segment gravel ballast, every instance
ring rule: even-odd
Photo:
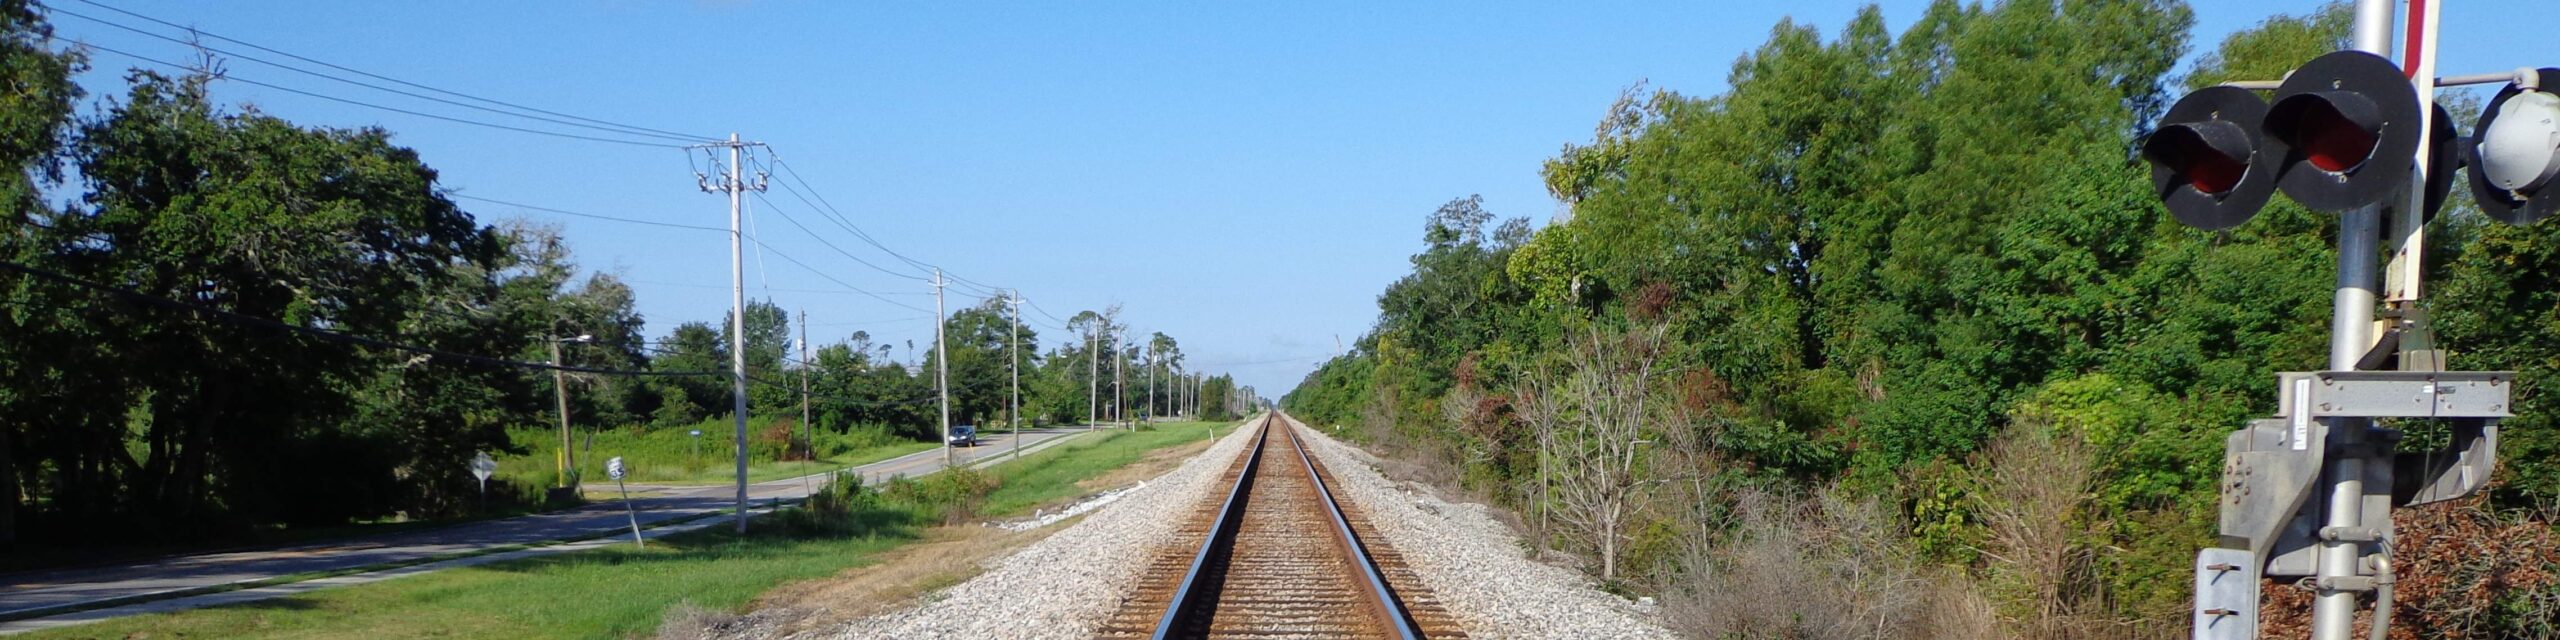
[[[1218,481],[1251,443],[1240,428],[1174,470],[1136,487],[1064,529],[990,565],[987,571],[902,610],[800,634],[793,637],[918,640],[996,639],[1009,640],[1089,638],[1120,607],[1152,560],[1165,549],[1197,544],[1174,535],[1200,503],[1226,488]],[[1314,430],[1301,428],[1302,441],[1328,470],[1336,496],[1361,504],[1377,533],[1393,546],[1443,605],[1476,638],[1588,638],[1669,639],[1677,636],[1655,624],[1649,608],[1601,591],[1579,571],[1526,559],[1520,539],[1482,505],[1444,502],[1427,491],[1411,490],[1378,474],[1375,457]],[[722,637],[774,637],[780,629],[753,612],[715,631]]]
[[[1588,578],[1576,570],[1535,562],[1525,557],[1521,540],[1482,505],[1444,502],[1426,491],[1409,491],[1378,473],[1374,457],[1313,429],[1300,429],[1301,438],[1334,479],[1333,492],[1360,504],[1368,513],[1371,525],[1398,551],[1449,611],[1464,621],[1472,638],[1585,638],[1670,639],[1678,636],[1656,624],[1647,608],[1596,588]]]
[[[1196,506],[1217,489],[1218,480],[1249,444],[1251,430],[1237,429],[1172,471],[1131,490],[1084,519],[1000,561],[983,574],[925,598],[917,607],[855,622],[825,634],[834,638],[918,640],[999,639],[1016,640],[1087,638],[1115,611],[1162,546],[1183,544],[1174,534]]]

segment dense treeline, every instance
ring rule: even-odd
[[[2334,259],[2334,218],[2279,201],[2247,226],[2219,234],[2184,228],[2163,215],[2131,146],[2182,87],[2268,77],[2344,44],[2348,11],[2334,5],[2306,18],[2278,17],[2232,36],[2182,77],[2171,75],[2193,18],[2175,1],[2099,0],[1971,5],[1941,0],[1895,35],[1871,6],[1832,38],[1789,21],[1732,66],[1729,91],[1706,97],[1632,88],[1610,108],[1590,143],[1569,145],[1543,166],[1547,188],[1570,209],[1542,228],[1495,218],[1471,197],[1430,214],[1412,272],[1379,295],[1380,318],[1354,351],[1313,372],[1285,401],[1313,421],[1363,426],[1380,445],[1438,454],[1453,481],[1520,510],[1538,537],[1590,555],[1593,572],[1670,599],[1675,623],[1707,637],[1979,637],[1980,629],[1894,607],[1966,609],[1956,596],[1893,599],[1853,586],[1902,577],[1980,585],[2008,629],[2046,636],[2073,619],[2125,633],[2124,617],[2182,630],[2190,556],[2211,541],[2222,433],[2275,410],[2274,374],[2323,364]],[[2430,313],[2458,368],[2522,370],[2517,414],[2505,431],[2503,482],[2485,508],[2503,511],[2560,506],[2560,442],[2544,390],[2560,361],[2560,226],[2499,226],[2456,206],[2432,228]],[[2509,637],[2560,610],[2560,590],[2545,579],[2499,583],[2471,632]],[[1787,586],[1828,570],[1852,593],[1829,599]],[[2517,562],[2546,575],[2560,557],[2547,546]]]
[[[392,516],[432,519],[486,508],[466,464],[478,453],[527,454],[508,428],[555,425],[554,384],[566,383],[571,424],[579,430],[680,428],[732,413],[728,321],[682,323],[653,341],[628,286],[613,275],[580,270],[556,229],[515,221],[490,226],[449,200],[435,170],[383,130],[304,127],[255,109],[224,109],[207,92],[219,75],[135,72],[94,113],[75,108],[85,56],[61,45],[30,2],[0,0],[0,70],[13,90],[0,100],[0,194],[10,205],[0,236],[0,480],[0,544],[82,545],[128,541],[205,541],[261,527],[339,523]],[[938,438],[932,359],[901,361],[863,332],[814,346],[803,364],[793,318],[770,300],[746,310],[751,413],[785,417],[756,451],[802,456],[799,377],[807,372],[814,427],[833,432],[870,431],[925,440]],[[1113,361],[1135,375],[1145,370],[1131,341],[1066,339],[1046,354],[1029,324],[1020,333],[1027,424],[1084,420],[1089,369],[1104,372],[1098,393],[1111,398]],[[1008,409],[1013,328],[1003,301],[991,299],[947,319],[954,421],[1001,424]],[[1147,345],[1163,376],[1187,375],[1175,340],[1157,333]],[[1129,401],[1175,412],[1177,386],[1146,388],[1132,375]],[[1115,311],[1078,313],[1069,328],[1124,336]],[[589,371],[559,375],[524,364],[551,362]]]

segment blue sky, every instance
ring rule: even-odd
[[[1275,397],[1374,321],[1376,293],[1405,272],[1425,215],[1445,200],[1479,193],[1497,215],[1545,221],[1558,207],[1542,190],[1536,168],[1566,143],[1583,141],[1618,90],[1638,81],[1698,96],[1721,92],[1728,67],[1787,16],[1834,34],[1863,2],[1652,3],[1104,2],[1007,5],[949,3],[540,1],[432,3],[98,0],[208,32],[403,80],[598,119],[680,132],[764,140],[839,210],[885,245],[978,282],[1015,288],[1058,317],[1118,303],[1137,330],[1173,334],[1199,369],[1233,373]],[[216,96],[310,125],[385,127],[418,151],[458,193],[555,208],[683,224],[725,226],[726,198],[699,192],[683,151],[527,135],[376,110],[237,83],[219,84]],[[632,280],[652,334],[726,313],[729,270],[724,234],[583,219],[466,201],[485,221],[515,216],[561,225],[584,265]],[[749,294],[810,312],[814,341],[831,343],[860,328],[891,344],[930,342],[931,315],[865,296],[749,246]],[[2546,4],[2447,1],[2445,74],[2560,64],[2560,46],[2543,31]],[[932,309],[924,284],[860,266],[751,201],[756,234],[776,250],[901,305]],[[232,76],[438,114],[561,129],[357,88],[235,59]],[[2201,2],[2195,49],[2273,14],[2309,12],[2315,2]],[[170,60],[188,59],[186,47],[57,14],[58,36]],[[901,267],[776,187],[766,197],[828,241],[882,266]],[[96,98],[117,94],[123,68],[145,64],[103,52],[85,82]],[[1923,1],[1881,2],[1897,30],[1922,10]],[[66,11],[151,26],[75,0],[49,0]],[[955,288],[954,309],[978,301]]]

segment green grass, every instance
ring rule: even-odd
[[[916,539],[911,515],[891,509],[872,509],[858,515],[858,534],[826,533],[809,527],[781,526],[776,518],[766,517],[743,540],[720,526],[652,541],[646,551],[623,546],[470,567],[241,605],[126,618],[24,635],[28,638],[410,638],[435,637],[576,638],[627,637],[653,633],[668,609],[682,603],[713,610],[734,610],[769,588],[786,581],[821,577],[870,561],[877,554]]]
[[[629,474],[627,482],[661,484],[713,484],[734,481],[733,443],[735,424],[725,419],[711,419],[695,425],[674,427],[631,427],[593,432],[591,448],[586,431],[574,435],[578,472],[588,490],[611,490],[604,468],[607,458],[622,457]],[[786,478],[877,461],[933,448],[935,444],[894,437],[878,431],[858,429],[848,433],[821,432],[816,435],[818,460],[781,460],[787,447],[779,432],[794,421],[750,418],[750,481]],[[500,457],[496,476],[525,486],[550,486],[557,467],[558,430],[535,427],[509,430],[509,437],[528,454]],[[695,429],[703,432],[699,439],[689,433]]]
[[[937,448],[934,443],[910,441],[869,447],[837,455],[825,456],[815,461],[751,461],[749,468],[750,483],[803,476],[867,464]],[[734,461],[724,458],[716,461],[721,464],[699,469],[665,470],[655,473],[636,473],[625,481],[633,483],[685,485],[700,484],[725,484],[734,482]],[[614,485],[598,470],[584,486],[589,493],[613,491]]]
[[[1230,431],[1235,422],[1169,422],[1143,427],[1138,431],[1102,431],[1080,437],[1039,452],[1025,455],[1022,460],[999,463],[987,469],[1001,478],[1001,486],[988,496],[982,512],[992,516],[1017,515],[1036,507],[1083,494],[1077,483],[1138,461],[1148,453],[1161,448],[1208,439],[1211,428],[1221,435]]]
[[[853,501],[845,520],[818,524],[806,509],[761,518],[743,540],[718,527],[651,541],[644,551],[626,545],[445,571],[232,606],[123,618],[29,634],[26,638],[409,638],[432,637],[583,638],[646,636],[655,630],[671,608],[684,604],[715,611],[735,611],[768,589],[790,581],[823,577],[873,561],[878,554],[916,540],[923,524],[939,521],[931,507],[865,498]],[[1002,478],[1003,486],[987,495],[985,514],[1006,515],[1085,493],[1075,484],[1134,462],[1157,449],[1206,439],[1211,428],[1226,434],[1231,423],[1167,423],[1136,431],[1099,431],[985,470]]]

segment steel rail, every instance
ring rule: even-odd
[[[1224,541],[1232,540],[1242,519],[1248,491],[1259,466],[1271,419],[1267,417],[1255,437],[1254,449],[1247,455],[1245,466],[1240,472],[1207,536],[1194,556],[1174,596],[1159,620],[1152,637],[1158,640],[1168,640],[1185,620],[1183,615],[1202,594],[1201,578]]]
[[[1412,616],[1378,569],[1377,564],[1350,525],[1324,478],[1289,424],[1283,422],[1278,427],[1290,441],[1322,500],[1340,543],[1346,546],[1350,558],[1358,565],[1373,597],[1372,612],[1389,623],[1396,630],[1396,637],[1411,640],[1422,637]]]
[[[1194,556],[1175,593],[1161,616],[1151,637],[1161,640],[1179,637],[1183,630],[1202,626],[1193,616],[1208,615],[1208,608],[1199,606],[1214,585],[1201,584],[1213,563],[1232,548],[1251,498],[1251,488],[1260,469],[1270,430],[1277,428],[1297,453],[1297,458],[1310,480],[1332,526],[1332,541],[1357,568],[1370,596],[1364,607],[1379,624],[1394,631],[1395,637],[1410,640],[1424,637],[1407,606],[1402,602],[1353,528],[1316,464],[1290,426],[1275,415],[1267,417],[1257,434],[1254,446],[1202,544]]]

